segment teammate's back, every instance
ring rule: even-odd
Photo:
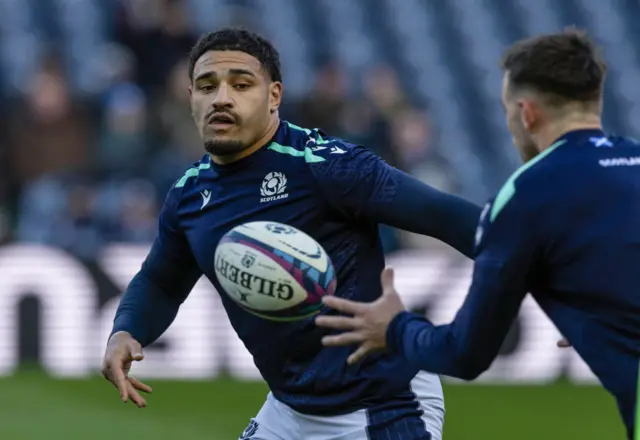
[[[502,96],[508,127],[525,164],[515,172],[483,210],[476,235],[475,265],[472,284],[465,300],[452,323],[436,326],[419,316],[400,310],[388,271],[383,278],[385,295],[373,304],[356,306],[339,298],[327,298],[326,302],[341,311],[355,313],[356,317],[349,322],[320,316],[318,324],[353,331],[324,341],[327,346],[358,342],[363,344],[358,352],[386,348],[401,355],[410,364],[430,372],[472,380],[487,369],[496,357],[527,293],[531,294],[604,385],[616,399],[630,439],[634,431],[640,343],[640,149],[632,140],[604,135],[601,121],[603,88],[606,66],[596,48],[585,33],[571,29],[562,33],[538,36],[515,43],[507,52],[501,64],[504,70]]]
[[[640,352],[640,203],[640,149],[637,144],[624,138],[606,137],[600,132],[580,131],[566,135],[567,143],[559,146],[537,165],[540,169],[523,173],[520,185],[533,187],[522,189],[540,202],[540,238],[544,244],[535,283],[531,289],[534,298],[587,363],[603,384],[617,399],[626,424],[630,427],[633,423]]]

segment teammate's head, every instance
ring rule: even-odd
[[[549,145],[541,145],[545,140],[543,134],[560,121],[568,125],[576,125],[592,123],[599,124],[602,105],[602,92],[606,66],[594,44],[584,32],[570,28],[561,33],[539,36],[519,41],[509,48],[503,57],[502,66],[504,72],[502,98],[506,113],[508,126],[513,136],[515,144],[524,160],[529,160]]]
[[[203,35],[191,51],[189,65],[191,106],[193,115],[205,145],[205,149],[214,156],[222,157],[226,156],[231,157],[263,140],[278,121],[277,111],[281,102],[282,90],[279,55],[275,48],[264,38],[256,34],[240,28],[227,28]]]

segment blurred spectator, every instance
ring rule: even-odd
[[[31,81],[24,105],[16,107],[10,114],[10,152],[12,167],[21,186],[44,176],[70,172],[87,168],[89,159],[87,127],[84,120],[88,115],[86,110],[80,103],[72,101],[64,75],[56,58],[51,57],[43,60],[41,70],[35,74]]]
[[[97,193],[95,188],[88,183],[80,182],[70,187],[67,196],[66,209],[53,237],[53,243],[81,258],[89,260],[95,259],[101,247],[104,243],[101,236],[101,226],[98,219],[94,214],[95,204],[97,200]]]
[[[331,62],[322,67],[317,73],[314,86],[310,93],[295,105],[295,123],[305,127],[316,128],[320,128],[333,136],[340,136],[340,116],[346,102],[346,77],[340,65],[334,62]]]
[[[114,43],[110,43],[102,46],[95,56],[89,61],[93,64],[92,69],[95,73],[95,78],[96,83],[95,90],[96,94],[101,94],[108,95],[111,90],[121,85],[131,84],[135,84],[137,61],[131,50],[120,44]]]
[[[340,128],[339,132],[350,142],[363,145],[382,157],[385,161],[394,166],[399,166],[397,156],[391,145],[390,128],[389,124],[385,117],[376,110],[370,102],[362,99],[354,99],[345,105],[340,116]]]
[[[169,72],[176,63],[189,53],[197,38],[189,24],[185,0],[134,0],[122,3],[120,18],[117,29],[117,34],[119,41],[131,49],[138,61],[137,70],[137,80],[146,90],[155,91],[165,83]]]
[[[375,110],[388,120],[394,117],[396,113],[409,105],[400,84],[396,73],[391,66],[385,65],[380,65],[368,71],[364,78],[364,94]]]
[[[120,223],[121,234],[118,241],[149,243],[154,239],[157,223],[158,202],[154,188],[150,182],[143,180],[130,181],[123,187],[122,196],[122,203],[120,211]]]
[[[191,113],[189,91],[190,83],[188,73],[188,60],[185,58],[176,64],[171,70],[167,82],[167,86],[164,92],[160,97],[158,105],[153,107],[157,108],[159,128],[162,132],[163,142],[175,148],[176,153],[184,152],[192,159],[194,154],[198,157],[203,150],[201,144],[202,142]]]
[[[188,89],[190,85],[188,73],[188,59],[183,59],[174,66],[169,75],[165,92],[158,97],[157,104],[153,105],[154,125],[154,141],[158,143],[154,149],[151,172],[151,178],[157,186],[159,195],[163,197],[170,186],[184,171],[193,162],[199,159],[204,153],[201,139],[192,116],[191,111]]]
[[[456,192],[457,188],[450,172],[443,158],[432,148],[430,127],[426,111],[410,108],[406,108],[395,114],[391,121],[392,137],[392,147],[398,159],[398,166],[419,179],[436,188],[446,192]]]
[[[81,258],[89,260],[95,258],[103,243],[100,220],[94,214],[97,198],[97,192],[90,180],[75,177],[66,179],[57,179],[43,178],[31,185],[25,190],[20,207],[19,238],[23,241],[44,243],[60,247]]]
[[[155,235],[157,226],[157,218],[159,207],[158,199],[153,184],[145,179],[132,179],[130,180],[114,180],[102,186],[94,214],[99,219],[103,229],[101,231],[105,240],[119,242],[133,242],[148,243],[152,241]]]
[[[138,87],[132,84],[123,84],[113,88],[107,96],[105,104],[105,112],[98,153],[99,168],[111,174],[117,174],[130,176],[139,173],[144,167],[148,151],[147,138],[147,120],[146,97]]]

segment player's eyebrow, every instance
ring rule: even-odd
[[[228,74],[231,76],[240,76],[244,75],[246,76],[257,77],[251,70],[239,68],[228,69]],[[209,72],[205,72],[197,76],[193,81],[197,81],[207,79],[212,79],[218,76],[216,72],[210,71]]]
[[[256,76],[251,70],[245,69],[241,69],[237,68],[235,69],[230,69],[229,72],[230,75],[240,76],[243,75],[254,77]]]

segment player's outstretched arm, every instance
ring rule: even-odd
[[[371,208],[371,216],[379,222],[404,230],[436,238],[451,246],[468,257],[472,258],[474,249],[474,238],[481,210],[479,206],[454,195],[445,193],[427,185],[417,179],[398,170],[391,168],[389,172],[393,174],[398,186],[397,192],[388,209],[382,209],[374,204]]]
[[[336,150],[339,154],[333,154],[331,149],[324,150],[327,160],[312,164],[312,171],[328,201],[339,210],[349,217],[385,224],[408,231],[436,238],[448,244],[469,257],[473,257],[474,236],[481,210],[479,206],[453,195],[443,193],[390,166],[366,148],[339,143],[343,147]]]
[[[102,369],[102,375],[119,389],[123,401],[131,400],[140,408],[147,404],[137,391],[150,391],[149,387],[128,376],[128,372],[132,361],[138,361],[143,359],[142,347],[150,344],[163,334],[176,317],[179,307],[186,298],[201,275],[187,242],[177,224],[176,209],[177,200],[170,192],[160,216],[158,234],[139,272],[135,275],[121,299],[114,321],[114,325],[108,342]]]

